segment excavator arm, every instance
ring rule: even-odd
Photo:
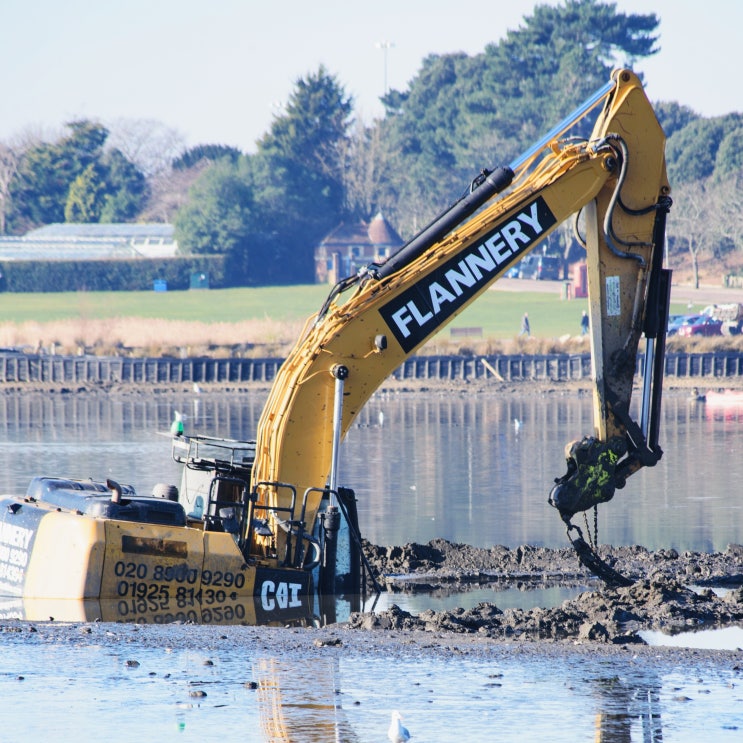
[[[568,449],[568,473],[559,481],[549,498],[565,519],[610,497],[631,473],[661,457],[657,443],[629,414],[639,338],[663,321],[658,315],[669,282],[661,280],[663,220],[670,204],[664,154],[664,136],[638,78],[628,70],[617,70],[607,84],[510,166],[482,172],[454,205],[382,264],[373,264],[336,285],[319,313],[310,319],[303,334],[278,373],[258,425],[253,487],[258,501],[276,509],[303,494],[304,521],[313,522],[324,489],[334,490],[337,445],[375,389],[403,362],[569,217],[582,211],[587,255],[592,351],[596,382],[594,403],[595,431]],[[590,137],[573,137],[575,130],[587,131],[588,116],[598,117]],[[659,386],[647,413],[658,415]]]
[[[615,489],[623,487],[628,477],[642,467],[654,465],[663,454],[657,440],[671,273],[662,268],[666,217],[671,205],[663,155],[665,137],[659,126],[648,121],[641,125],[637,103],[640,89],[619,87],[615,95],[623,99],[622,114],[607,121],[608,109],[595,125],[616,148],[619,156],[617,182],[605,184],[595,200],[586,205],[586,239],[591,347],[594,376],[594,434],[566,446],[567,474],[556,481],[549,498],[567,523],[573,514],[612,499]],[[638,362],[638,343],[645,336],[645,363],[639,424],[630,415],[630,403]],[[630,77],[628,72],[620,72],[619,79]]]

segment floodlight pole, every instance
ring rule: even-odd
[[[376,43],[376,47],[379,49],[382,49],[384,56],[384,95],[388,94],[388,77],[387,73],[388,69],[388,52],[390,48],[394,47],[394,43],[390,41],[381,41]]]

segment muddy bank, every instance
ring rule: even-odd
[[[612,644],[642,644],[641,630],[659,630],[671,634],[689,630],[720,628],[743,623],[743,546],[731,545],[722,553],[677,552],[671,549],[652,552],[638,546],[599,550],[604,561],[633,582],[625,587],[609,588],[581,566],[571,548],[560,550],[532,547],[481,549],[436,539],[425,545],[415,544],[386,548],[367,545],[366,552],[388,591],[428,591],[444,585],[462,590],[474,585],[518,585],[521,589],[541,585],[579,585],[588,583],[596,587],[554,608],[500,609],[496,603],[482,603],[473,608],[439,612],[428,610],[414,616],[394,605],[383,613],[358,613],[351,616],[348,627],[359,629],[409,630],[471,634],[499,640],[567,641],[581,640]]]
[[[590,379],[570,380],[537,380],[531,379],[500,381],[489,378],[485,379],[401,380],[391,378],[384,381],[374,395],[404,394],[461,395],[535,395],[549,397],[579,394],[591,395],[594,385]],[[184,395],[194,397],[193,383],[132,383],[96,382],[79,383],[47,382],[5,382],[0,385],[0,395],[39,393],[54,395],[92,395],[127,396],[154,395],[163,397]],[[663,385],[664,397],[685,396],[697,398],[706,391],[743,390],[743,375],[726,377],[665,377]],[[200,383],[197,395],[235,395],[256,394],[267,395],[271,388],[271,383],[257,381],[248,383],[214,382]],[[639,393],[640,387],[636,383],[634,392]]]
[[[656,673],[670,672],[679,667],[689,670],[697,666],[707,675],[715,668],[735,672],[743,681],[743,651],[666,647],[651,647],[641,644],[598,643],[579,639],[569,642],[525,642],[499,641],[478,632],[453,631],[415,626],[408,629],[391,627],[384,631],[361,632],[348,623],[320,627],[295,627],[211,626],[176,623],[165,625],[154,625],[64,622],[23,622],[19,620],[0,622],[0,636],[5,644],[24,644],[39,647],[59,645],[77,649],[105,646],[109,652],[125,652],[127,658],[136,658],[136,652],[146,649],[161,649],[168,653],[175,651],[190,651],[203,658],[222,652],[278,657],[298,662],[330,656],[405,659],[437,658],[446,660],[481,659],[526,662],[549,662],[576,658],[599,664],[609,659],[637,664],[638,668],[647,668],[650,662]]]
[[[571,547],[556,549],[524,545],[513,549],[502,546],[482,548],[435,539],[426,544],[411,543],[404,546],[383,547],[365,544],[365,552],[372,566],[394,590],[409,584],[413,591],[418,581],[430,585],[502,580],[550,580],[559,582],[590,579],[591,573],[581,565]],[[707,553],[687,551],[680,553],[673,549],[650,551],[638,545],[626,547],[599,546],[598,554],[619,573],[635,581],[654,575],[703,586],[743,585],[743,545],[729,545],[725,552]]]
[[[613,550],[616,568],[637,579],[629,587],[610,589],[593,580],[591,589],[555,608],[499,609],[496,603],[483,603],[469,609],[410,614],[393,605],[387,611],[351,614],[349,621],[323,626],[312,625],[279,627],[198,625],[180,622],[146,625],[118,623],[3,620],[0,624],[0,635],[4,643],[117,648],[130,654],[141,648],[191,650],[208,656],[222,651],[256,653],[300,662],[330,655],[340,657],[478,659],[547,662],[578,656],[600,668],[605,659],[620,659],[657,672],[700,665],[708,674],[713,667],[743,675],[743,649],[717,650],[647,646],[638,633],[652,628],[666,632],[743,625],[743,546],[731,546],[722,553],[676,553],[672,550],[650,552],[638,546]],[[473,585],[496,582],[527,587],[546,581],[559,583],[588,582],[588,573],[580,567],[571,551],[531,547],[482,549],[436,540],[424,545],[414,544],[389,548],[366,546],[372,561],[382,571],[387,590],[429,590],[438,585],[466,590]],[[726,588],[722,596],[711,588]]]

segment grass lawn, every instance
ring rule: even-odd
[[[0,316],[5,321],[19,322],[28,321],[47,322],[53,320],[135,317],[190,321],[217,322],[231,322],[268,317],[281,321],[292,320],[311,314],[322,303],[328,292],[328,287],[319,285],[302,286],[178,291],[36,293],[0,294]]]
[[[279,322],[302,320],[319,310],[330,288],[325,285],[303,285],[299,286],[156,292],[97,292],[18,294],[0,294],[0,316],[3,322],[20,323],[30,321],[42,323],[60,320],[85,320],[115,318],[135,318],[230,323],[269,318]],[[485,338],[512,338],[519,333],[523,313],[528,311],[532,336],[540,338],[558,338],[562,335],[579,335],[581,311],[587,308],[587,299],[562,300],[557,287],[554,293],[499,291],[496,284],[452,322],[453,327],[480,327]],[[679,305],[677,312],[689,312],[686,308]]]

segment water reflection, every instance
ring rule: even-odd
[[[285,648],[267,647],[256,635],[227,633],[220,641],[193,628],[187,640],[182,629],[151,627],[138,632],[109,625],[89,625],[90,633],[54,641],[49,630],[5,634],[0,689],[4,699],[3,740],[16,741],[50,738],[65,740],[98,740],[104,728],[106,741],[157,740],[228,740],[367,743],[384,740],[392,709],[400,709],[414,741],[515,741],[544,739],[556,743],[593,740],[611,742],[676,739],[682,730],[684,740],[737,740],[741,726],[739,674],[729,667],[688,659],[682,664],[615,654],[534,654],[490,646],[480,654],[454,653],[421,657],[419,648],[402,646],[393,659],[382,653],[355,653],[341,647],[316,648],[295,633],[283,636]],[[30,698],[43,708],[45,714],[28,714]]]
[[[661,683],[651,672],[638,682],[614,675],[593,680],[592,684],[596,701],[595,738],[596,743],[629,743],[634,739],[641,740],[645,743],[659,743],[663,740],[662,729],[660,697]],[[633,739],[633,730],[642,734]]]
[[[545,497],[555,477],[564,473],[563,444],[592,431],[590,396],[542,397],[453,396],[422,399],[413,395],[401,398],[378,396],[367,407],[345,445],[344,472],[361,497],[359,512],[368,537],[379,544],[402,544],[408,541],[426,542],[437,536],[479,546],[533,544],[554,547],[565,545],[564,527]],[[638,543],[652,549],[667,547],[705,551],[720,550],[743,539],[743,503],[732,495],[729,485],[743,475],[743,461],[737,454],[743,444],[743,426],[705,415],[705,407],[682,396],[668,396],[664,402],[664,423],[661,440],[665,455],[659,464],[634,476],[612,502],[599,510],[599,534],[601,541],[618,545]],[[384,427],[374,425],[380,411],[384,414]]]
[[[180,623],[226,626],[230,625],[318,627],[347,621],[353,612],[382,612],[394,605],[411,614],[418,614],[428,609],[443,611],[459,608],[470,609],[483,602],[493,602],[502,610],[514,608],[528,610],[538,606],[545,608],[555,607],[589,589],[589,585],[577,584],[546,586],[520,586],[504,580],[488,586],[464,587],[459,590],[419,590],[415,592],[388,591],[354,596],[303,596],[297,606],[272,612],[262,606],[263,597],[234,597],[208,601],[134,598],[101,600],[41,599],[0,596],[0,620],[17,619],[32,622],[51,620],[65,622],[104,622],[161,625]]]
[[[363,409],[343,444],[339,482],[356,489],[362,532],[372,542],[385,545],[427,541],[439,537],[476,546],[532,544],[553,547],[566,546],[564,527],[546,499],[554,478],[564,473],[564,443],[592,432],[590,395],[576,394],[562,396],[463,394],[379,394]],[[158,482],[179,483],[180,469],[171,459],[167,432],[176,409],[183,414],[186,432],[240,439],[252,437],[265,399],[263,394],[164,395],[12,394],[0,396],[0,434],[3,438],[7,465],[0,473],[0,487],[5,492],[23,492],[32,476],[42,474],[69,477],[113,478],[147,495]],[[599,513],[599,540],[616,545],[639,543],[651,549],[666,547],[704,551],[724,550],[728,543],[743,543],[743,504],[731,487],[743,477],[743,428],[740,417],[710,409],[684,395],[666,395],[661,440],[665,454],[657,467],[639,472]]]
[[[475,587],[465,586],[458,590],[437,589],[432,591],[418,592],[387,591],[379,596],[374,605],[374,610],[380,612],[389,609],[392,604],[412,614],[418,614],[433,607],[438,611],[449,611],[457,608],[470,609],[483,602],[494,603],[502,610],[515,609],[526,611],[536,607],[549,608],[556,607],[586,591],[596,587],[596,582],[592,585],[582,584],[553,585],[549,586],[516,584],[510,581],[503,581]],[[370,610],[363,606],[364,611]]]
[[[253,675],[257,683],[262,739],[266,743],[278,743],[282,741],[300,741],[310,743],[325,743],[333,740],[354,743],[360,740],[350,725],[340,700],[340,665],[337,658],[314,659],[298,664],[275,658],[262,658],[253,664]]]
[[[593,739],[598,743],[624,743],[635,739],[656,743],[663,741],[660,697],[663,687],[662,680],[652,672],[626,674],[625,668],[612,675],[593,672],[580,676],[571,675],[568,668],[567,685],[558,690],[554,678],[532,665],[540,684],[531,692],[535,679],[525,680],[510,664],[476,665],[465,672],[460,681],[471,691],[466,703],[457,703],[461,697],[447,685],[451,677],[441,661],[433,660],[426,666],[404,656],[394,666],[375,677],[374,665],[362,664],[363,678],[357,676],[360,665],[334,659],[315,659],[303,668],[277,658],[263,659],[253,664],[253,674],[258,686],[261,727],[265,743],[284,741],[341,741],[345,743],[382,739],[390,710],[401,707],[405,710],[404,719],[415,739],[443,741],[452,740],[510,740],[509,731],[519,731],[518,739],[537,737],[545,722],[538,713],[552,706],[543,699],[544,685],[555,694],[552,704],[584,705],[583,712],[572,717],[574,738],[562,737],[559,728],[548,731],[550,740],[578,740],[581,728],[590,731],[592,715]],[[532,702],[529,717],[510,727],[504,718],[518,718],[518,711],[528,699]],[[380,707],[378,685],[385,687],[387,704]],[[517,704],[514,699],[520,691],[522,699]],[[376,690],[376,699],[366,697]],[[534,696],[543,696],[540,703]]]
[[[296,606],[280,611],[267,611],[261,596],[251,597],[228,597],[211,600],[188,600],[133,598],[111,599],[47,599],[0,597],[0,619],[19,619],[27,621],[103,622],[163,625],[174,623],[185,623],[205,625],[316,626],[324,623],[313,608],[311,598],[300,595]]]
[[[722,649],[732,650],[743,649],[743,627],[728,627],[725,628],[684,632],[671,635],[663,632],[650,630],[639,632],[642,639],[650,645],[687,648]]]
[[[104,718],[107,740],[195,739],[254,737],[264,741],[383,741],[392,708],[400,708],[415,740],[462,741],[461,719],[470,740],[661,740],[661,727],[671,734],[682,729],[689,740],[734,740],[743,726],[739,680],[734,671],[682,665],[664,669],[627,655],[540,658],[516,651],[490,657],[421,658],[415,644],[392,660],[383,653],[355,655],[333,648],[291,650],[302,645],[300,629],[278,654],[249,634],[224,642],[212,633],[201,651],[194,626],[187,632],[145,616],[154,625],[140,631],[90,623],[90,634],[54,644],[52,632],[7,632],[3,637],[3,739],[34,740],[60,729],[78,740],[97,739]],[[363,411],[343,447],[341,480],[357,489],[363,533],[372,541],[389,545],[440,537],[480,546],[534,544],[565,546],[563,527],[545,500],[552,478],[563,472],[562,444],[592,430],[589,396],[455,396],[377,395]],[[237,439],[251,436],[264,401],[261,394],[220,395],[4,395],[0,397],[0,430],[6,453],[0,484],[5,492],[20,493],[34,475],[113,477],[147,494],[156,482],[178,482],[179,474],[165,437],[176,409],[184,413],[186,431]],[[602,541],[697,550],[723,549],[728,542],[743,542],[741,503],[734,489],[742,474],[743,429],[740,418],[713,413],[683,397],[667,396],[664,406],[663,458],[657,468],[641,473],[600,512]],[[65,616],[59,606],[35,606],[34,621]],[[82,622],[104,607],[69,607]],[[0,607],[4,619],[28,610],[17,603]],[[321,621],[327,608],[312,606],[306,621]],[[45,715],[28,715],[30,697],[43,707]],[[131,606],[141,621],[150,607]],[[199,702],[190,692],[204,689],[209,695]],[[184,607],[165,607],[172,618]],[[698,703],[680,704],[681,696]]]

